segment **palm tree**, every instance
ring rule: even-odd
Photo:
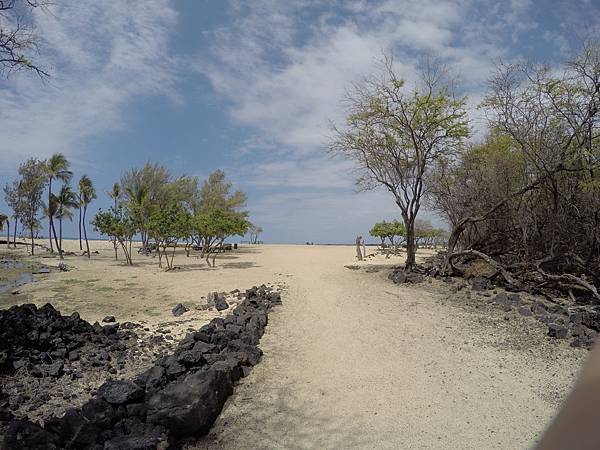
[[[79,203],[80,207],[80,245],[81,243],[81,207],[83,207],[83,231],[86,244],[86,249],[88,258],[90,258],[90,252],[85,223],[86,214],[88,205],[96,198],[96,193],[95,189],[91,180],[87,175],[83,175],[79,181],[80,201]]]
[[[62,225],[63,219],[72,220],[73,216],[71,209],[73,208],[77,208],[79,204],[77,194],[72,190],[70,186],[65,184],[61,188],[60,193],[56,196],[57,202],[57,210],[56,215],[59,220],[59,249],[60,258],[63,259],[62,242]]]
[[[58,218],[58,198],[55,194],[51,194],[48,204],[44,208],[44,214],[49,217]],[[55,228],[52,225],[50,232],[49,232],[51,237],[54,236],[54,242],[58,251],[59,247],[59,243],[57,237]]]
[[[62,153],[54,153],[46,162],[46,169],[48,180],[48,204],[50,204],[52,193],[52,180],[57,179],[67,183],[71,180],[72,172],[68,170],[70,166],[70,164],[66,158]],[[53,251],[53,247],[51,233],[52,232],[56,235],[53,222],[53,217],[50,213],[48,216],[49,220],[49,235],[51,251]],[[62,251],[61,256],[62,258]]]
[[[117,182],[115,182],[111,191],[106,192],[110,198],[114,200],[114,206],[115,210],[117,209],[118,205],[118,201],[121,199],[122,195],[121,185]]]
[[[7,247],[10,248],[10,221],[9,216],[4,214],[0,214],[0,230],[1,232],[4,228],[5,223],[7,226]]]

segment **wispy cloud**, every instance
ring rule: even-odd
[[[506,2],[461,0],[423,1],[395,0],[335,2],[316,1],[284,2],[266,0],[253,2],[251,9],[230,1],[232,24],[214,34],[210,50],[200,56],[196,69],[209,79],[214,89],[228,103],[230,116],[234,122],[255,130],[247,150],[260,153],[262,161],[257,167],[262,175],[254,181],[262,186],[279,187],[287,193],[261,201],[258,206],[268,222],[268,207],[277,211],[280,219],[308,234],[334,223],[341,227],[354,210],[368,212],[370,222],[379,214],[397,214],[392,201],[385,193],[355,194],[348,162],[328,159],[324,155],[332,121],[341,124],[344,116],[343,100],[348,88],[355,82],[374,72],[384,52],[394,54],[397,72],[409,81],[415,78],[417,66],[425,53],[437,57],[459,74],[463,91],[473,99],[469,104],[477,130],[484,125],[475,107],[485,90],[485,84],[497,60],[511,56],[506,49],[521,34],[538,26],[528,13],[531,4],[526,0]],[[360,215],[351,220],[365,225],[366,216]],[[297,208],[310,212],[310,217],[298,213]]]
[[[91,0],[80,0],[76,2],[56,2],[49,13],[37,11],[34,18],[38,34],[44,38],[41,54],[53,77],[46,84],[34,77],[16,76],[0,81],[0,122],[2,126],[2,138],[0,142],[0,166],[3,171],[13,170],[26,154],[42,158],[60,150],[80,164],[86,157],[86,139],[126,126],[127,120],[125,110],[132,100],[141,95],[166,95],[177,98],[174,86],[176,75],[174,59],[169,56],[169,35],[176,24],[177,15],[168,0],[134,0],[126,2],[99,2]]]

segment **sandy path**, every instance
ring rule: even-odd
[[[510,320],[523,321],[525,337],[532,342],[522,348],[502,344],[506,339],[486,317],[448,303],[431,289],[398,287],[385,280],[384,274],[344,269],[343,264],[348,262],[348,248],[330,248],[325,252],[309,247],[296,247],[284,250],[273,248],[261,255],[264,266],[278,263],[288,287],[283,306],[273,312],[267,332],[260,344],[266,357],[239,386],[210,435],[193,448],[224,449],[420,448],[505,449],[526,448],[533,443],[565,394],[584,353],[569,348],[564,344],[549,343],[533,321],[518,317]],[[518,342],[521,336],[511,336]]]

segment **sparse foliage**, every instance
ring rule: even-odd
[[[466,113],[464,109],[465,99],[455,97],[449,85],[443,82],[443,73],[435,67],[427,67],[421,77],[421,84],[413,89],[406,88],[404,81],[395,74],[391,60],[386,60],[384,77],[358,85],[349,96],[349,108],[344,129],[335,128],[335,137],[329,146],[332,152],[343,155],[354,161],[361,174],[357,181],[364,188],[384,187],[393,194],[402,216],[406,229],[407,258],[405,264],[405,270],[411,270],[415,264],[415,222],[426,190],[425,181],[427,175],[437,161],[450,157],[456,153],[469,133]]]
[[[91,222],[97,232],[106,235],[120,245],[125,256],[126,262],[129,266],[133,264],[131,253],[131,241],[136,232],[136,228],[133,221],[122,207],[115,208],[111,207],[108,211],[99,211]]]
[[[34,242],[35,232],[39,229],[40,225],[38,215],[43,205],[42,198],[46,183],[46,163],[35,158],[30,158],[19,166],[19,173],[20,177],[19,186],[22,202],[22,209],[20,219],[24,227],[30,231],[31,245],[31,253],[34,254],[35,250]]]

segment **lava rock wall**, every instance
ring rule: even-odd
[[[131,380],[113,380],[105,382],[98,390],[96,395],[80,408],[71,408],[61,417],[48,419],[42,426],[27,420],[3,417],[8,422],[3,445],[8,449],[151,449],[168,446],[176,447],[185,439],[199,437],[207,433],[220,413],[236,382],[248,374],[251,368],[259,362],[263,352],[257,346],[267,324],[269,309],[281,303],[280,295],[263,285],[247,290],[243,301],[226,318],[216,318],[198,330],[187,335],[179,344],[173,354],[158,359],[153,366]]]

